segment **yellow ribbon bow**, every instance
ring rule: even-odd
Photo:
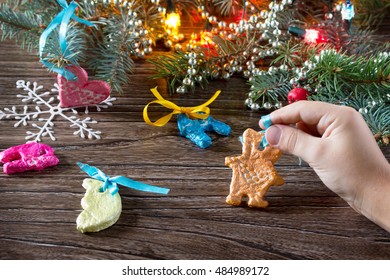
[[[157,86],[151,90],[151,91],[157,99],[151,102],[146,105],[143,111],[143,116],[144,120],[147,124],[156,126],[161,127],[168,123],[172,116],[176,114],[180,114],[184,113],[190,118],[206,119],[210,113],[210,107],[206,107],[213,102],[219,95],[221,91],[219,90],[206,102],[198,106],[192,107],[179,107],[174,103],[170,101],[164,99],[157,90]],[[152,122],[149,117],[147,111],[150,104],[159,104],[169,109],[172,109],[172,112],[162,117],[156,121]]]

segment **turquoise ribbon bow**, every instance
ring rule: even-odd
[[[118,189],[118,184],[123,186],[141,191],[147,192],[151,192],[161,194],[166,194],[171,190],[164,188],[153,186],[130,179],[123,176],[118,176],[111,178],[97,168],[93,166],[89,166],[88,164],[84,164],[77,161],[77,165],[81,168],[80,169],[96,180],[102,181],[105,183],[101,189],[102,193],[108,189],[111,194],[114,195],[118,192],[119,188]]]
[[[46,61],[42,58],[44,48],[46,44],[48,37],[55,28],[60,25],[59,36],[59,42],[62,53],[64,57],[68,56],[69,54],[68,46],[66,40],[66,34],[70,18],[80,23],[84,24],[88,26],[94,26],[94,24],[86,20],[84,20],[73,14],[78,6],[77,2],[72,1],[69,5],[66,0],[56,0],[64,9],[58,14],[56,16],[48,26],[42,33],[40,37],[39,46],[39,53],[40,59],[42,64],[69,80],[72,80],[76,78],[74,74],[67,70],[63,67],[58,67],[53,63]],[[71,60],[72,64],[74,62]]]
[[[266,130],[272,125],[272,121],[269,114],[261,117],[261,119],[265,128],[266,129],[262,131],[264,134],[263,139],[262,137],[262,142],[260,144],[261,148],[263,149],[269,145],[269,144],[266,139],[265,135]]]

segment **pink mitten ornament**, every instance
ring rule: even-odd
[[[38,170],[38,171],[51,166],[57,165],[59,162],[58,158],[54,155],[54,151],[52,147],[41,143],[32,142],[32,143],[23,144],[18,146],[11,147],[0,153],[0,162],[4,163],[3,169],[4,173],[9,174],[17,173],[32,170]]]
[[[71,66],[66,68],[78,78],[74,81],[65,79],[62,75],[57,75],[57,80],[59,87],[60,107],[72,107],[94,105],[98,104],[102,102],[108,98],[110,94],[110,88],[109,84],[105,82],[100,80],[88,81],[88,74],[83,68],[75,66]]]

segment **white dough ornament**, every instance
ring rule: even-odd
[[[81,202],[81,204],[84,210],[78,217],[76,221],[77,229],[83,233],[88,232],[97,232],[112,226],[119,219],[122,209],[121,198],[118,193],[119,189],[119,185],[141,191],[162,194],[167,194],[170,189],[153,186],[140,182],[135,181],[129,178],[122,176],[109,177],[96,167],[78,162],[77,164],[81,170],[88,174],[92,179],[88,178],[83,181],[83,187],[87,190],[85,195]]]
[[[81,201],[81,205],[84,210],[81,212],[76,221],[77,226],[77,230],[83,233],[90,232],[97,232],[105,229],[115,224],[121,215],[122,207],[121,198],[118,192],[114,195],[112,195],[107,188],[104,192],[100,191],[104,183],[98,180],[88,178],[83,180],[83,186],[86,190],[85,195]]]

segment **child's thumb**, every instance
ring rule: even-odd
[[[269,144],[279,149],[284,152],[300,157],[307,162],[309,162],[313,155],[311,152],[314,145],[318,145],[317,138],[314,137],[296,128],[285,125],[273,125],[268,129],[266,131],[266,139]]]

